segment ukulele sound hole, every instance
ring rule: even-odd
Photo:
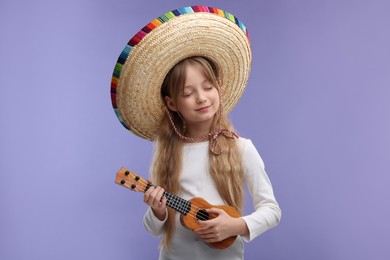
[[[203,209],[201,210],[199,210],[196,215],[196,219],[203,220],[208,220],[209,218],[209,214]]]

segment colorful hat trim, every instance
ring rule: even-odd
[[[221,9],[204,6],[193,6],[189,7],[185,7],[181,8],[168,12],[157,18],[141,29],[137,34],[132,37],[121,53],[116,63],[112,77],[111,86],[111,97],[112,105],[114,109],[116,115],[121,123],[126,129],[131,130],[126,124],[122,118],[118,110],[117,104],[116,91],[121,73],[123,66],[132,50],[132,48],[138,44],[144,37],[154,29],[171,19],[171,18],[186,14],[200,12],[214,13],[229,20],[239,26],[239,27],[245,34],[248,39],[248,42],[250,42],[248,31],[241,21],[231,14]],[[132,131],[134,134],[138,135],[137,133]]]

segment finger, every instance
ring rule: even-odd
[[[200,236],[208,234],[212,234],[212,231],[208,228],[200,228],[198,229],[197,229],[193,231],[196,235]]]
[[[156,197],[160,198],[160,201],[163,196],[164,190],[164,189],[160,187],[159,188],[159,189],[156,195]]]
[[[155,188],[155,186],[154,188],[153,186],[149,188],[144,194],[144,202],[147,203],[148,203],[149,199],[151,194]]]
[[[202,229],[208,228],[210,226],[209,224],[209,220],[198,220],[197,218],[197,222],[198,224],[201,228]]]
[[[161,208],[165,208],[166,207],[166,203],[167,201],[166,197],[162,197],[160,206]]]
[[[164,189],[162,188],[160,188],[157,193],[155,198],[154,202],[157,206],[161,207],[162,198],[163,198]]]
[[[201,234],[200,230],[196,230],[198,231],[194,231],[195,235],[197,235],[199,238],[208,243],[213,242],[215,242],[220,241],[220,240],[216,234],[212,232],[202,233]],[[204,231],[205,230],[201,231],[204,232]]]
[[[202,229],[198,229],[194,230],[194,234],[201,238],[208,237],[208,238],[212,237],[214,233],[209,230],[210,229],[206,229],[200,228]]]
[[[200,238],[203,240],[208,240],[215,239],[215,235],[211,233],[207,233],[209,234],[205,234],[199,235],[199,239]]]
[[[214,226],[217,220],[214,219],[216,218],[211,218],[213,219],[203,220],[197,220],[198,223],[200,227],[205,228],[210,228]]]
[[[160,188],[158,187],[153,187],[153,188],[150,193],[147,201],[147,204],[151,206],[154,206],[155,202],[155,198]]]
[[[149,203],[154,206],[158,206],[159,204],[159,198],[157,198],[157,195],[161,188],[162,187],[155,187],[155,188],[151,193],[149,199]]]
[[[211,243],[223,241],[221,240],[223,239],[219,239],[215,237],[213,237],[209,238],[201,239],[206,243]]]
[[[207,213],[216,214],[218,215],[226,213],[224,210],[217,208],[208,208],[210,209],[206,209],[206,211]]]

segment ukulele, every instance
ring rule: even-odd
[[[233,207],[224,205],[216,206],[210,204],[205,200],[201,198],[194,198],[188,201],[168,192],[164,191],[163,196],[167,198],[166,205],[180,213],[180,219],[181,223],[185,228],[193,230],[200,228],[200,227],[196,220],[207,220],[212,219],[218,216],[217,214],[208,214],[205,209],[214,208],[218,208],[223,210],[232,217],[240,218],[240,214]],[[117,172],[115,183],[137,192],[146,192],[153,184],[148,183],[146,180],[127,169],[123,167]],[[224,249],[230,246],[235,240],[237,236],[232,236],[230,237],[218,242],[206,243],[210,246],[219,249]]]

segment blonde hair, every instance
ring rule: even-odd
[[[243,171],[241,154],[239,150],[235,139],[230,139],[220,135],[217,140],[222,149],[222,153],[217,155],[209,151],[210,169],[210,174],[220,195],[227,205],[232,206],[241,213],[243,201]],[[156,144],[156,151],[153,165],[152,166],[152,177],[156,184],[162,187],[166,190],[174,194],[179,194],[179,190],[180,186],[179,179],[182,167],[182,149],[183,141],[175,132],[167,114],[165,113],[157,135]],[[186,76],[186,69],[188,65],[193,65],[199,68],[206,79],[212,83],[219,91],[222,84],[222,76],[218,71],[216,66],[205,58],[201,57],[192,57],[184,60],[175,65],[167,75],[163,83],[161,93],[163,98],[168,95],[176,102],[178,94],[184,87]],[[173,232],[175,228],[175,216],[176,212],[172,209],[168,208],[168,218],[164,225],[164,236],[162,240],[162,246],[169,248]],[[233,131],[233,128],[226,115],[219,110],[214,117],[210,132],[217,131],[219,127]],[[183,134],[185,130],[185,124],[179,114],[171,111],[171,117],[177,129]],[[222,109],[222,103],[219,109]]]

